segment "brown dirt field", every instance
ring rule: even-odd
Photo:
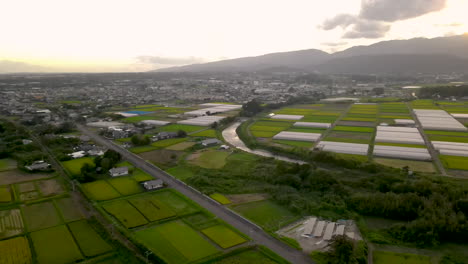
[[[13,210],[8,210],[0,211],[0,222],[2,222],[4,226],[4,229],[0,229],[0,239],[2,239],[20,234],[22,231],[24,226],[22,221],[21,214],[19,209],[11,209]]]
[[[38,199],[40,196],[38,191],[33,191],[31,192],[21,193],[20,196],[20,200],[22,201],[26,201]]]
[[[43,196],[48,196],[62,193],[64,192],[63,188],[59,182],[55,179],[50,179],[48,180],[40,181],[38,184],[40,191],[41,192]]]
[[[18,184],[18,190],[22,193],[34,191],[36,190],[36,188],[34,184],[34,182],[26,182],[28,183],[24,183]]]
[[[53,176],[52,174],[29,173],[28,173],[18,170],[10,170],[8,171],[0,172],[0,185],[4,185],[22,182],[34,180],[39,179],[49,178]]]
[[[239,194],[225,195],[232,203],[233,204],[239,204],[257,201],[265,200],[269,198],[268,194],[258,193],[253,193],[251,194]]]
[[[181,151],[191,147],[197,143],[194,142],[182,142],[168,147],[165,149],[169,150],[172,150]]]
[[[138,155],[144,159],[157,164],[171,165],[175,166],[179,157],[183,155],[185,153],[181,151],[170,150],[164,149],[159,149],[161,150],[157,150],[141,153]],[[171,157],[175,155],[175,159]]]
[[[369,122],[355,121],[340,121],[336,123],[338,124],[336,125],[343,126],[352,126],[369,127],[373,127],[375,126],[373,122]]]

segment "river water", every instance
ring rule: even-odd
[[[286,157],[277,155],[265,150],[253,150],[247,147],[244,143],[238,136],[236,132],[236,129],[243,123],[241,122],[236,122],[224,130],[223,129],[222,135],[225,140],[230,144],[235,147],[243,151],[257,155],[265,157],[270,157],[275,158],[275,159],[292,163],[302,164],[306,164],[306,162],[299,160],[293,159]]]

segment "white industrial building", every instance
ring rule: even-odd
[[[214,123],[217,122],[218,122],[225,118],[224,116],[202,116],[198,117],[176,122],[179,124],[191,125],[204,126],[209,126]]]
[[[376,135],[375,142],[390,143],[414,144],[421,145],[425,145],[424,139],[422,137],[417,128],[403,127],[379,126],[378,125]]]
[[[453,116],[442,110],[422,109],[415,109],[413,110],[421,124],[424,129],[431,130],[455,131],[467,131],[467,128],[463,124],[456,120]]]
[[[382,157],[397,158],[401,159],[418,160],[422,161],[431,160],[431,156],[427,149],[425,148],[398,147],[396,146],[388,146],[374,145],[373,155],[375,156]]]
[[[326,123],[310,122],[295,122],[293,126],[298,127],[316,128],[327,128],[331,127],[331,125],[330,123]]]
[[[314,217],[310,219],[309,219],[307,223],[305,224],[304,231],[303,233],[307,235],[312,235],[313,230],[317,221],[317,219],[318,218]]]
[[[415,125],[415,121],[410,119],[394,119],[396,125]]]
[[[242,108],[242,105],[221,104],[211,103],[207,103],[200,105],[206,107],[208,107],[192,111],[187,112],[183,113],[186,115],[193,116],[205,116],[211,114],[228,112],[229,111],[240,109]]]
[[[346,143],[342,142],[322,141],[320,142],[319,142],[316,148],[322,150],[322,151],[326,151],[338,153],[350,154],[363,155],[367,155],[369,146],[368,144]]]
[[[331,240],[331,238],[332,238],[334,234],[333,232],[335,228],[335,222],[331,222],[327,224],[323,238],[325,240]]]
[[[166,121],[156,120],[144,120],[140,122],[144,124],[146,125],[161,126],[163,126],[168,124],[171,122]]]
[[[317,133],[308,133],[296,132],[282,131],[274,136],[273,139],[289,140],[298,141],[308,141],[312,142],[316,141],[320,138],[321,134]]]
[[[271,117],[273,119],[277,119],[294,120],[299,120],[303,118],[305,116],[301,115],[286,115],[280,114],[276,114]]]
[[[314,237],[321,237],[324,229],[325,227],[326,222],[324,221],[319,221],[316,226],[313,234]]]
[[[431,142],[435,149],[439,151],[440,154],[444,155],[459,156],[468,157],[468,143],[451,142],[439,141],[433,141]]]

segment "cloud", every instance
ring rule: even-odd
[[[365,19],[381,21],[391,22],[418,17],[432,12],[439,11],[445,8],[446,0],[361,0],[361,6],[360,17]]]
[[[26,72],[40,72],[51,71],[48,68],[36,65],[26,63],[17,61],[5,60],[0,60],[0,73],[5,73]]]
[[[165,65],[184,65],[191,64],[207,62],[202,58],[192,57],[171,57],[151,56],[140,56],[136,58],[138,63],[150,64]]]
[[[325,42],[321,43],[321,45],[330,47],[334,47],[343,46],[348,44],[348,42],[342,41],[340,42]]]
[[[464,25],[465,24],[454,22],[453,23],[445,24],[434,24],[434,26],[439,27],[459,27]]]
[[[343,37],[348,39],[363,38],[377,38],[384,37],[387,32],[391,29],[391,22],[418,17],[428,13],[439,11],[446,7],[446,0],[361,0],[361,9],[359,15],[344,14],[340,14],[332,18],[325,20],[319,28],[326,30],[332,30],[340,26],[344,30]]]

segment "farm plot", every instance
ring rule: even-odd
[[[220,203],[224,205],[229,204],[232,202],[225,196],[219,193],[214,193],[210,195],[210,199],[211,198]]]
[[[255,137],[263,137],[267,138],[272,137],[277,134],[277,133],[287,129],[292,126],[293,122],[271,121],[258,121],[249,127],[249,129],[251,134]]]
[[[138,146],[127,149],[133,153],[137,154],[151,151],[156,150],[159,148],[151,145],[147,145],[145,146]]]
[[[176,144],[179,143],[186,141],[188,138],[184,137],[186,138],[176,138],[161,140],[155,142],[151,144],[151,145],[155,147],[162,148],[168,147]]]
[[[193,142],[180,142],[182,143],[175,144],[168,147],[165,149],[171,150],[182,151],[187,149],[195,145],[197,143]]]
[[[237,205],[232,206],[232,210],[233,209],[238,212],[245,217],[249,219],[263,227],[267,230],[277,230],[279,227],[297,219],[297,215],[293,213],[285,208],[276,204],[269,200],[262,200],[264,201],[253,202]]]
[[[11,159],[0,159],[0,172],[3,171],[11,170],[16,168],[17,166],[16,161]]]
[[[440,109],[438,106],[434,105],[434,104],[433,100],[427,99],[422,99],[420,100],[415,100],[411,102],[411,107],[415,109]]]
[[[59,194],[64,193],[64,190],[62,186],[58,181],[57,179],[51,179],[47,180],[39,181],[38,184],[39,190],[43,197],[51,196]]]
[[[280,263],[268,257],[264,254],[263,253],[256,250],[247,250],[240,253],[224,258],[213,263],[214,264],[248,264],[252,263],[259,264],[275,264]]]
[[[178,167],[173,167],[166,170],[166,172],[178,179],[183,181],[193,176],[194,175],[192,170],[183,166],[176,166]]]
[[[12,197],[11,193],[10,188],[9,186],[0,186],[0,203],[7,203],[12,201]]]
[[[161,257],[167,262],[171,264],[187,263],[207,257],[218,253],[219,252],[214,245],[211,244],[194,230],[185,224],[179,221],[173,221],[163,224],[135,232],[136,238]]]
[[[0,241],[0,263],[5,264],[28,264],[32,263],[32,257],[27,238],[23,237],[17,237],[11,239]]]
[[[436,170],[434,166],[431,162],[418,161],[402,160],[398,159],[380,158],[374,158],[373,160],[377,163],[387,166],[395,168],[400,168],[400,169],[406,166],[408,166],[410,170],[415,171],[425,172],[432,173],[436,172]]]
[[[22,207],[23,214],[26,225],[28,231],[34,231],[56,226],[62,223],[59,215],[52,202],[43,202]]]
[[[20,210],[18,209],[12,209],[10,210],[0,211],[0,239],[1,239],[14,236],[19,234],[22,233],[24,228],[23,223],[21,216]]]
[[[18,194],[21,201],[25,201],[37,199],[40,197],[40,193],[38,191],[34,182],[28,182],[24,183],[21,183],[16,185],[16,189]]]
[[[364,132],[373,133],[375,129],[373,128],[368,127],[352,126],[335,126],[333,130],[334,131],[342,131],[359,132]]]
[[[83,254],[88,257],[93,256],[99,255],[112,250],[112,247],[103,239],[99,235],[85,220],[77,221],[69,224],[69,227]]]
[[[243,243],[247,241],[247,240],[229,228],[224,225],[216,225],[200,231],[214,242],[224,249],[232,247]]]
[[[431,262],[430,257],[428,256],[419,255],[406,253],[401,253],[381,251],[374,251],[373,256],[374,257],[373,262],[376,264],[430,264]]]
[[[173,190],[169,189],[164,189],[166,190],[162,190],[155,192],[151,193],[150,197],[151,201],[157,204],[162,203],[166,205],[172,209],[178,216],[190,214],[199,211],[199,207],[189,200],[177,192]]]
[[[80,175],[81,171],[81,167],[82,168],[84,164],[88,164],[93,167],[95,166],[93,159],[89,157],[82,157],[84,158],[80,158],[62,162],[62,164],[70,173],[72,175],[77,176],[75,175]]]
[[[71,198],[63,198],[54,201],[62,216],[65,222],[69,222],[79,220],[84,218],[84,217],[79,208],[80,205],[76,204]]]
[[[83,257],[72,236],[65,225],[61,225],[31,233],[31,237],[37,256],[37,262],[40,264],[54,264],[73,263],[84,258]]]
[[[128,201],[151,222],[157,221],[163,219],[175,216],[176,215],[172,209],[168,206],[157,199],[153,199],[149,196],[140,196],[138,197],[129,199]]]
[[[225,151],[207,150],[209,151],[204,151],[200,153],[195,153],[191,155],[188,159],[191,164],[204,168],[213,169],[219,169],[225,166],[226,162],[226,158],[228,157],[230,153]]]
[[[120,197],[119,191],[118,193],[107,181],[103,180],[100,180],[92,182],[83,184],[82,186],[86,194],[90,199],[98,201],[101,201],[113,199]]]
[[[206,137],[215,138],[217,137],[216,132],[216,131],[212,129],[207,129],[209,130],[206,130],[199,132],[191,134],[190,135],[190,136],[195,137]]]
[[[172,124],[160,128],[158,129],[159,131],[176,132],[180,130],[182,130],[186,132],[186,133],[190,133],[205,129],[208,127],[202,126],[189,125],[179,124]]]
[[[160,150],[156,150],[139,154],[139,156],[146,160],[158,165],[173,166],[177,165],[177,160],[186,153],[179,151],[164,149],[158,149]]]
[[[369,143],[372,139],[372,134],[370,133],[358,132],[336,131],[332,131],[325,140],[328,141],[340,142],[351,143]]]
[[[52,177],[54,175],[50,174],[36,173],[33,174],[21,171],[17,169],[12,169],[14,170],[11,170],[0,172],[0,185],[4,185],[17,183],[34,180],[48,178]]]
[[[311,148],[314,144],[314,142],[304,141],[283,140],[281,140],[283,139],[274,139],[273,142],[275,143],[292,146],[294,147]]]
[[[113,201],[103,204],[102,206],[106,212],[113,216],[123,225],[127,228],[131,228],[144,225],[148,223],[144,216],[129,203],[125,200],[117,200]]]
[[[468,164],[467,159],[466,157],[454,156],[443,155],[439,155],[439,157],[444,166],[445,167],[449,169],[460,170],[468,170]]]
[[[220,224],[220,221],[214,217],[215,216],[209,214],[206,212],[200,212],[198,213],[189,215],[181,219],[186,223],[196,230],[202,230]]]
[[[155,179],[152,176],[138,168],[134,168],[131,173],[131,177],[138,182],[142,182],[151,180]]]
[[[326,131],[326,129],[320,128],[304,128],[296,127],[292,127],[284,131],[294,132],[309,133],[320,133],[320,134]]]
[[[132,177],[128,176],[120,176],[122,177],[117,177],[107,180],[120,194],[125,196],[134,194],[139,193],[143,191],[143,189]]]

